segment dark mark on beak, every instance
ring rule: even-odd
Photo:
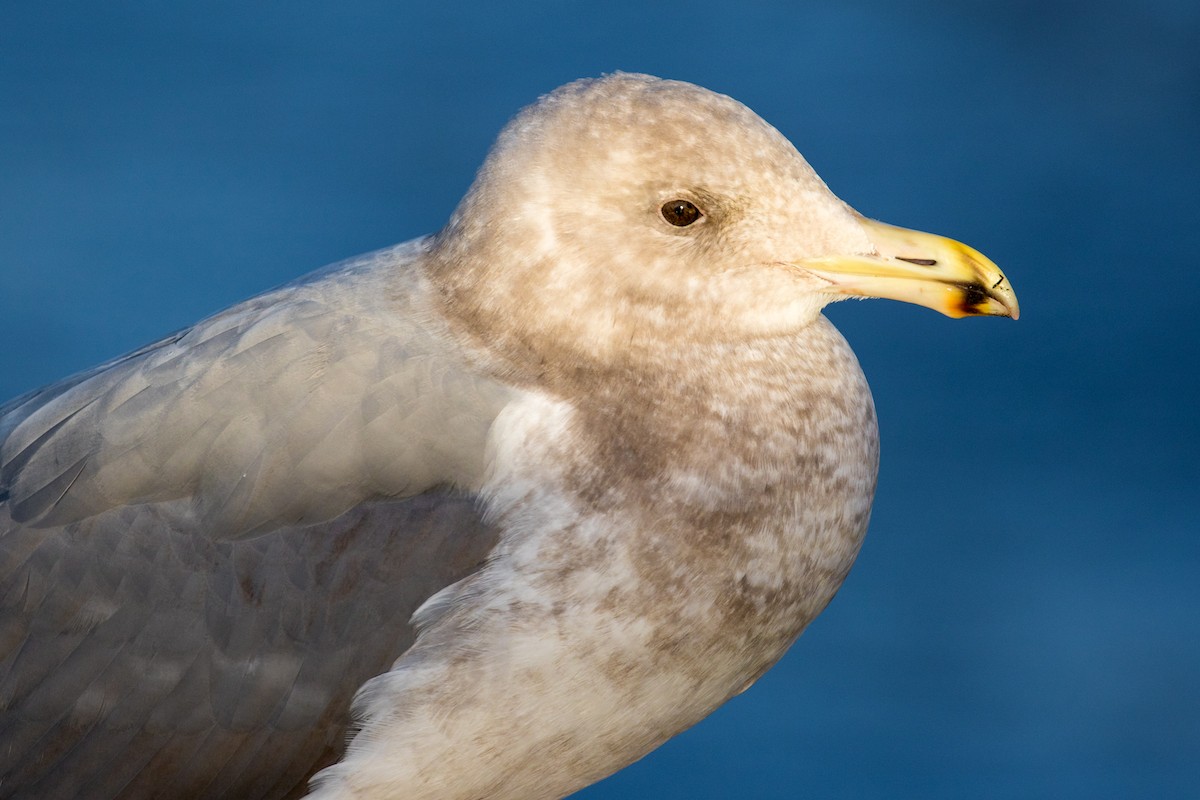
[[[961,309],[969,313],[979,313],[979,307],[988,300],[988,296],[981,286],[973,284],[957,284],[962,292],[962,297],[959,304]]]
[[[933,259],[915,258],[901,257],[897,256],[896,259],[917,265],[924,266],[933,266],[937,265],[937,261]]]
[[[994,289],[1004,282],[1005,278],[1005,276],[1001,275],[994,285],[990,288]]]

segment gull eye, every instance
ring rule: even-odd
[[[671,225],[679,227],[685,227],[691,225],[703,216],[699,208],[689,201],[682,199],[674,199],[665,203],[660,209],[662,217]]]

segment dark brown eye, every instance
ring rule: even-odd
[[[698,207],[689,201],[681,199],[675,199],[667,202],[661,208],[661,213],[664,219],[673,226],[684,227],[691,225],[703,216]]]

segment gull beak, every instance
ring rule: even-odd
[[[948,238],[888,225],[860,217],[858,218],[875,249],[874,253],[862,255],[828,256],[794,262],[796,266],[828,283],[825,292],[842,295],[887,298],[923,305],[954,318],[977,315],[1008,316],[1015,320],[1019,315],[1018,300],[1007,278],[993,262],[971,247]]]

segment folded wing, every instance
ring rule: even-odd
[[[364,681],[388,668],[412,643],[411,614],[427,597],[479,568],[497,535],[480,517],[471,492],[484,468],[487,430],[510,390],[474,371],[425,303],[418,269],[424,245],[415,242],[341,265],[231,309],[173,337],[0,408],[0,796],[281,797],[299,791],[313,771],[335,760],[346,742],[351,696]]]

